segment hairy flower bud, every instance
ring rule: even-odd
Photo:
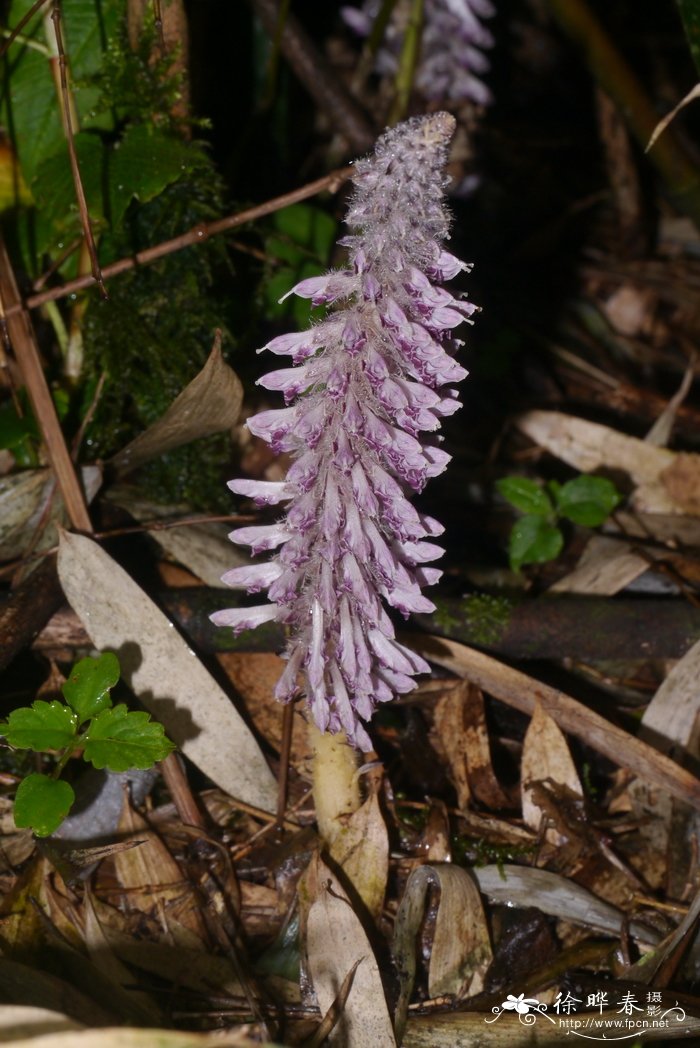
[[[441,572],[425,565],[443,553],[430,539],[444,530],[435,520],[414,510],[407,497],[445,469],[450,457],[438,446],[440,420],[460,406],[448,384],[464,379],[466,372],[455,360],[453,330],[476,310],[435,283],[469,268],[445,250],[449,221],[443,206],[445,157],[455,122],[447,112],[408,121],[381,136],[373,156],[356,163],[354,193],[346,221],[352,233],[341,242],[349,249],[348,269],[303,281],[293,291],[316,302],[336,302],[333,311],[307,333],[276,337],[266,348],[290,356],[297,367],[276,371],[260,380],[262,386],[283,392],[291,407],[263,412],[248,421],[249,428],[277,450],[290,452],[295,459],[284,482],[233,480],[231,488],[261,505],[287,503],[286,516],[277,523],[234,530],[230,537],[257,552],[279,548],[277,557],[259,566],[232,569],[223,580],[252,592],[266,589],[271,604],[216,612],[211,620],[239,631],[273,619],[290,627],[288,665],[274,692],[283,703],[296,695],[298,674],[304,675],[307,706],[321,731],[345,731],[351,743],[367,751],[372,746],[361,721],[369,719],[377,704],[414,688],[413,675],[429,670],[425,661],[397,641],[385,604],[404,614],[435,610],[420,588],[436,582]]]

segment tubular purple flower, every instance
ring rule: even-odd
[[[270,604],[218,612],[211,619],[236,631],[274,620],[289,628],[288,662],[274,695],[286,703],[303,689],[310,714],[322,731],[345,731],[351,744],[368,751],[372,745],[363,725],[378,705],[415,687],[414,676],[430,669],[425,661],[398,642],[385,604],[405,615],[435,610],[420,590],[440,578],[440,569],[423,566],[443,553],[431,539],[444,530],[436,520],[416,511],[407,497],[445,469],[450,456],[438,446],[439,419],[459,408],[455,390],[447,387],[467,374],[452,356],[461,343],[451,334],[476,308],[436,284],[469,268],[444,249],[449,223],[444,208],[444,167],[455,121],[447,112],[409,120],[381,136],[373,156],[356,163],[354,195],[349,210],[348,268],[303,281],[293,291],[316,302],[336,302],[328,316],[305,333],[278,336],[265,346],[273,353],[290,355],[295,366],[271,372],[258,383],[283,394],[290,407],[265,411],[248,420],[249,429],[277,451],[289,451],[294,459],[284,482],[234,480],[229,487],[260,505],[288,504],[286,515],[276,523],[242,528],[230,533],[233,541],[250,545],[254,553],[279,548],[277,555],[263,564],[231,569],[223,581],[253,592],[266,589]],[[449,0],[455,9],[474,0]]]

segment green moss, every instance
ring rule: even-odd
[[[464,597],[460,600],[434,598],[436,609],[432,616],[432,622],[439,633],[472,643],[489,647],[499,642],[508,626],[513,609],[512,601],[504,597],[480,593]]]
[[[499,641],[508,626],[513,608],[511,601],[504,597],[499,597],[486,594],[474,594],[464,599],[463,604],[465,623],[474,642],[486,646],[495,644]]]

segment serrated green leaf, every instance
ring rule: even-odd
[[[69,707],[58,701],[47,702],[42,700],[35,700],[31,707],[23,707],[12,711],[2,732],[11,746],[18,749],[32,749],[39,752],[64,749],[74,741],[78,725],[76,715]]]
[[[163,726],[156,722],[152,722],[148,713],[141,711],[129,711],[123,703],[98,714],[91,723],[85,735],[84,757],[98,769],[107,768],[112,771],[121,772],[133,769],[146,769],[165,758],[176,747],[165,735]]]
[[[677,0],[690,50],[696,68],[700,73],[700,0]]]
[[[15,796],[14,813],[15,825],[19,828],[31,828],[38,837],[48,836],[55,831],[69,812],[75,800],[74,791],[68,783],[62,780],[57,780],[41,774],[31,774],[20,783]]]
[[[559,529],[547,522],[541,515],[525,515],[514,524],[511,532],[509,544],[509,556],[512,569],[518,571],[523,564],[546,562],[555,559],[559,554],[563,546],[563,536]]]
[[[596,527],[602,524],[619,503],[621,496],[611,481],[606,478],[586,475],[582,475],[563,485],[556,493],[557,510],[559,514],[577,524],[589,527]]]
[[[552,504],[545,490],[533,480],[519,476],[509,476],[496,481],[496,486],[501,495],[515,507],[525,513],[541,516],[548,516],[553,510]]]
[[[117,656],[110,652],[105,652],[96,658],[86,657],[75,664],[62,688],[62,692],[66,700],[78,715],[79,723],[86,721],[104,709],[112,706],[109,689],[115,686],[120,676],[120,668]]]

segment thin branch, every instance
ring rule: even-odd
[[[286,17],[280,41],[280,49],[294,72],[321,111],[325,113],[332,128],[341,134],[355,152],[364,153],[372,147],[376,137],[375,130],[362,108],[341,82],[304,28],[295,16],[290,13]],[[253,8],[269,36],[274,40],[278,29],[279,11],[277,0],[250,0]]]
[[[12,267],[4,242],[0,238],[0,298],[5,305],[8,332],[46,448],[48,456],[72,526],[78,531],[91,532],[92,527],[85,499],[65,441],[56,410],[43,370],[35,335],[29,316],[22,308],[20,297]]]
[[[8,32],[8,36],[4,43],[0,46],[0,58],[4,56],[12,44],[18,37],[25,26],[48,0],[36,0],[36,1],[14,28]]]
[[[349,166],[335,171],[297,189],[245,210],[207,224],[201,224],[178,236],[104,267],[101,274],[104,279],[129,271],[137,266],[150,264],[174,252],[207,240],[211,237],[241,225],[246,224],[324,191],[337,192],[340,187],[353,173],[353,167]],[[95,285],[97,281],[92,274],[85,274],[61,286],[30,296],[25,303],[26,308],[33,309],[46,303],[64,298]],[[5,316],[9,317],[23,308],[21,303],[11,305],[7,304]]]
[[[58,58],[63,118],[71,169],[81,223],[90,259],[92,275],[103,296],[108,297],[99,263],[95,241],[85,195],[75,146],[73,121],[67,71],[67,59],[63,43],[60,8],[58,0],[53,0],[51,19],[54,29]]]

